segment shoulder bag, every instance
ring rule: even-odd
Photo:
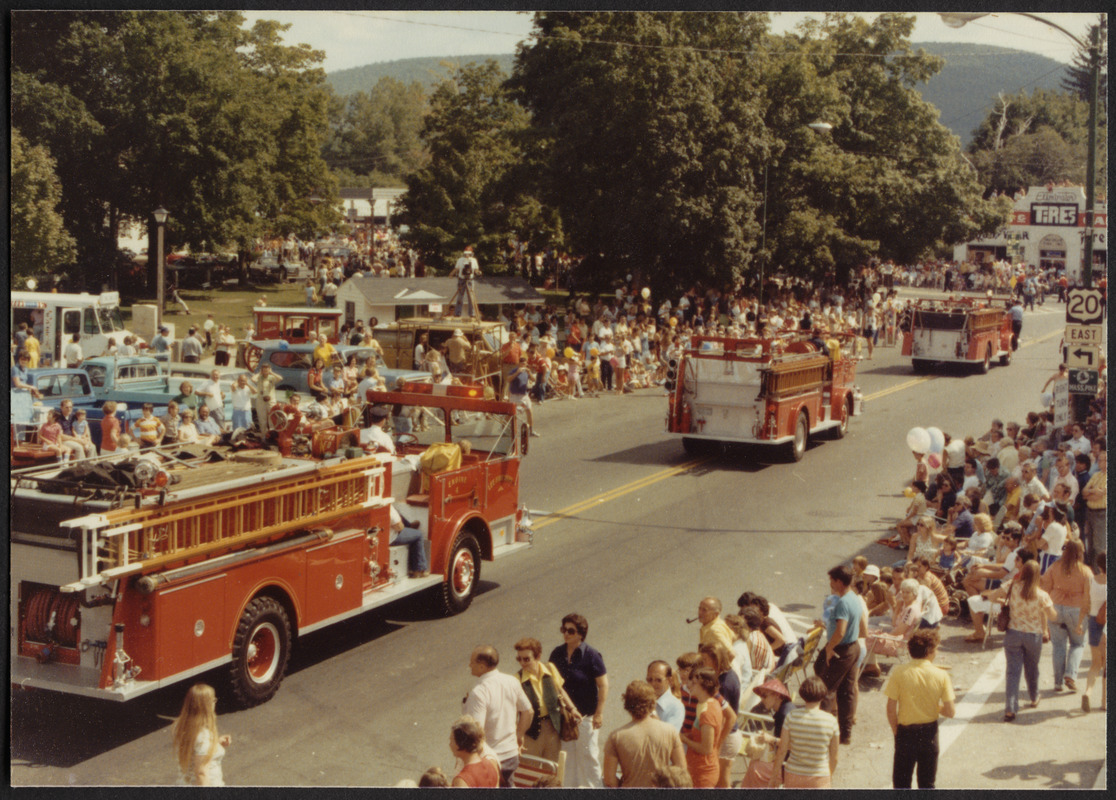
[[[560,713],[560,727],[559,734],[561,741],[565,742],[576,741],[579,737],[579,723],[576,717],[576,709],[567,703],[565,692],[559,689],[558,694]],[[552,670],[557,671],[553,665],[549,665]]]
[[[1010,623],[1010,613],[1009,602],[1011,593],[1009,588],[1008,595],[1002,605],[996,619],[996,629],[1002,633],[1007,631]]]

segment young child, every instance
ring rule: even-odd
[[[78,439],[84,449],[85,455],[89,457],[97,455],[97,450],[92,440],[89,425],[86,419],[87,414],[86,410],[78,408],[75,412],[75,418],[72,426],[73,436]]]
[[[598,397],[604,387],[601,378],[601,368],[599,354],[595,348],[590,351],[590,357],[587,363],[587,391],[591,397]]]
[[[937,562],[939,567],[944,571],[949,572],[957,562],[957,540],[952,536],[948,536],[942,543],[939,549]]]
[[[576,353],[567,360],[567,377],[571,392],[571,397],[576,399],[584,396],[584,391],[581,383],[580,374],[580,360]]]

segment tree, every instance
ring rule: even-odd
[[[44,147],[31,147],[17,129],[11,130],[10,236],[10,266],[12,279],[27,277],[71,263],[76,255],[75,240],[65,228],[58,208],[61,197],[61,186],[55,171],[55,162]]]
[[[747,267],[759,229],[754,213],[759,203],[750,164],[764,155],[768,140],[756,102],[755,61],[723,54],[753,50],[763,32],[766,16],[758,14],[541,12],[535,15],[535,43],[519,49],[512,84],[531,112],[539,142],[546,147],[545,199],[557,207],[573,250],[587,254],[600,282],[637,269],[665,285],[678,285],[698,279],[729,283]]]
[[[167,245],[204,249],[233,244],[243,253],[254,237],[270,232],[309,231],[334,214],[335,189],[319,151],[326,131],[327,93],[323,71],[314,67],[324,55],[305,46],[283,47],[277,22],[259,21],[250,32],[242,29],[243,16],[236,12],[123,12],[20,12],[13,16],[12,118],[32,143],[47,145],[56,158],[63,187],[63,214],[75,237],[89,284],[112,281],[108,268],[115,253],[117,228],[124,218],[151,222],[150,212],[161,204],[172,213],[167,228]],[[326,202],[312,203],[314,194]]]
[[[1089,48],[1078,48],[1061,82],[1063,89],[1085,103],[1089,103],[1089,97],[1093,58],[1091,48],[1096,48],[1100,69],[1098,80],[1098,101],[1105,117],[1107,113],[1107,14],[1099,14],[1097,23],[1091,26],[1085,36],[1085,42]]]
[[[427,110],[427,97],[421,83],[404,84],[390,77],[384,77],[368,92],[358,92],[345,98],[333,98],[330,113],[332,133],[323,153],[332,170],[345,169],[356,175],[377,175],[381,178],[372,185],[398,185],[403,183],[404,176],[421,168],[426,163],[426,154],[421,139],[423,118]]]
[[[1001,96],[995,107],[975,132],[969,150],[985,191],[1011,195],[1030,186],[1067,183],[1082,185],[1085,179],[1088,129],[1088,104],[1073,95],[1037,89],[1032,92]],[[1107,187],[1106,147],[1098,149],[1098,190],[1103,197]],[[1098,138],[1105,140],[1105,127],[1102,123]]]
[[[516,135],[527,127],[527,113],[512,100],[503,84],[506,77],[494,60],[481,65],[470,64],[439,85],[430,98],[430,111],[420,133],[431,157],[428,165],[407,177],[407,193],[402,197],[403,219],[411,228],[409,239],[428,255],[430,266],[445,267],[453,253],[473,244],[483,264],[493,264],[509,231],[504,178],[522,156]]]

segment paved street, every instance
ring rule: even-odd
[[[861,362],[858,381],[867,399],[846,440],[814,442],[801,463],[763,463],[758,452],[731,451],[722,457],[691,458],[663,430],[666,400],[658,388],[620,397],[549,402],[534,411],[539,432],[522,472],[521,498],[537,513],[536,545],[526,553],[483,566],[481,592],[465,615],[440,619],[434,602],[404,601],[301,639],[282,687],[272,702],[244,712],[220,709],[219,727],[234,738],[223,765],[230,785],[305,786],[381,786],[417,776],[431,764],[452,769],[446,734],[472,681],[466,662],[473,645],[490,642],[502,652],[501,670],[514,672],[512,643],[522,636],[536,636],[547,651],[559,643],[559,618],[575,610],[589,619],[588,642],[603,653],[611,683],[603,733],[628,722],[619,697],[629,680],[644,677],[647,662],[695,648],[699,626],[686,624],[704,595],[717,595],[731,609],[744,589],[761,593],[784,610],[800,632],[820,613],[828,568],[863,552],[873,564],[891,564],[903,554],[874,543],[907,507],[901,489],[914,467],[904,436],[913,425],[936,426],[956,436],[983,433],[992,417],[1020,420],[1039,405],[1039,391],[1057,363],[1064,306],[1050,302],[1024,320],[1023,345],[1011,365],[982,376],[951,369],[917,377],[895,348],[877,348],[874,360]],[[1053,696],[1048,645],[1040,665],[1043,705],[1003,724],[1003,659],[997,638],[986,650],[960,642],[966,630],[949,620],[938,663],[949,666],[959,695],[959,718],[943,728],[940,788],[1093,788],[1105,762],[1105,713],[1081,713],[1080,694]],[[13,699],[11,777],[14,785],[170,784],[175,778],[169,726],[186,687],[178,685],[124,705],[44,693],[17,693]],[[864,680],[852,746],[842,747],[834,785],[845,789],[889,786],[892,749],[880,681]]]

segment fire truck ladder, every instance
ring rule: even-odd
[[[163,505],[116,509],[66,521],[60,526],[81,530],[80,580],[60,588],[64,592],[75,592],[164,564],[217,551],[247,546],[254,542],[319,525],[372,508],[387,506],[392,498],[384,498],[384,467],[361,458],[321,467],[311,473],[181,500]]]

